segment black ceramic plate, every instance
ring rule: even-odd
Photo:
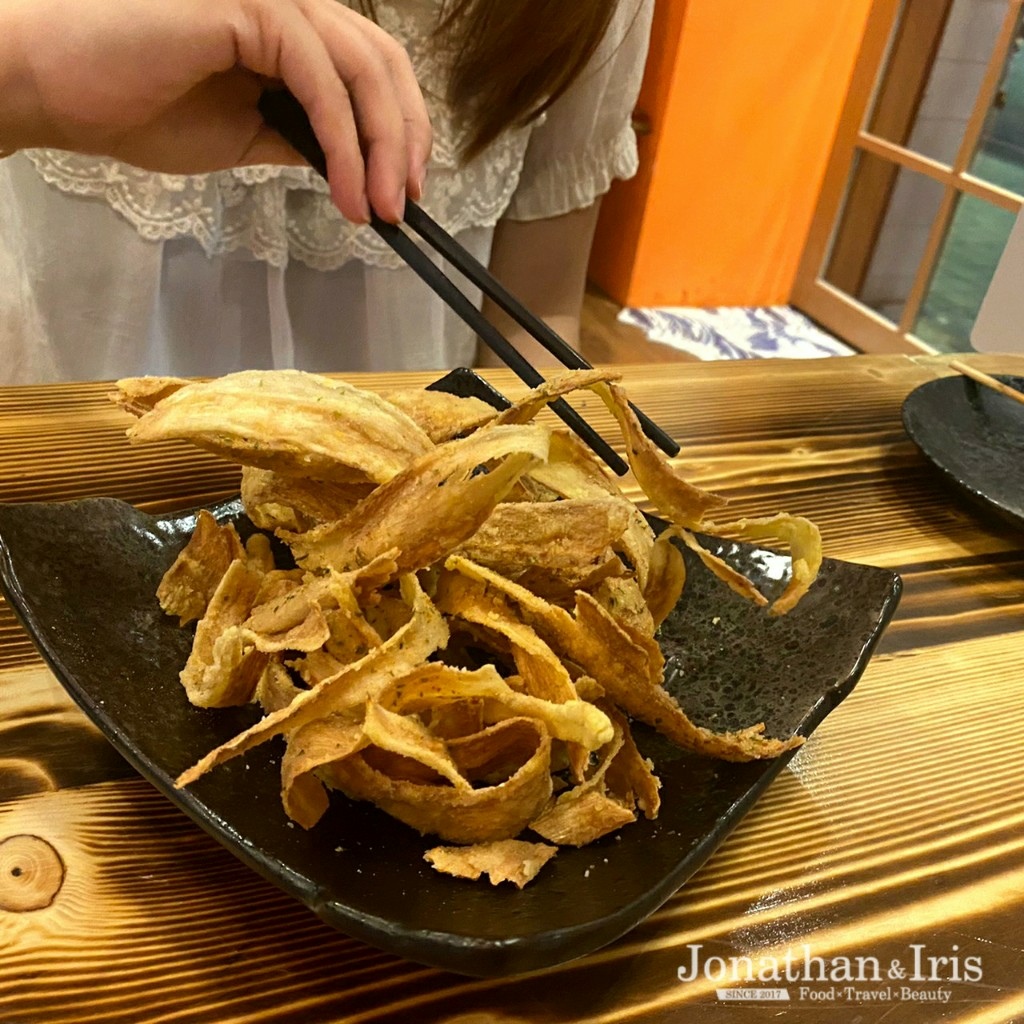
[[[915,389],[905,400],[902,413],[905,430],[926,457],[940,469],[947,482],[971,499],[1017,525],[1024,525],[1024,405],[968,378],[958,375],[931,381]],[[1024,391],[1024,377],[998,376],[998,380]]]
[[[182,770],[255,719],[254,709],[204,710],[189,705],[177,678],[189,652],[192,634],[161,613],[154,596],[158,581],[194,528],[194,513],[153,518],[111,498],[79,502],[0,506],[0,582],[21,621],[69,693],[136,769],[234,854],[346,933],[413,960],[473,975],[504,975],[549,966],[592,951],[626,932],[662,904],[711,854],[778,773],[785,760],[732,765],[682,753],[646,729],[637,729],[641,749],[654,759],[663,784],[663,809],[656,822],[641,821],[582,850],[564,849],[524,891],[455,879],[435,873],[421,858],[431,842],[367,804],[353,804],[335,794],[330,812],[312,831],[289,826],[279,803],[279,740],[219,768],[185,791],[174,791],[172,781]],[[898,600],[900,579],[886,570],[828,560],[808,596],[788,617],[772,618],[728,590],[687,553],[689,576],[682,600],[663,628],[669,686],[695,720],[721,730],[764,720],[771,735],[809,734],[853,688]],[[787,560],[769,552],[721,543],[716,548],[772,593],[783,586]],[[216,518],[235,520],[243,533],[252,530],[236,502],[214,507]]]

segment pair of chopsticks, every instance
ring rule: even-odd
[[[569,369],[589,369],[593,366],[504,288],[489,271],[414,202],[406,200],[404,224],[459,271]],[[544,376],[496,329],[402,227],[385,222],[372,213],[370,226],[530,388],[544,383]],[[277,131],[326,179],[326,158],[302,106],[287,89],[264,90],[258,105],[267,125]],[[576,410],[561,397],[550,404],[553,411],[620,476],[629,471],[626,462]],[[676,455],[680,449],[671,437],[636,407],[632,407],[648,437],[667,454]]]
[[[978,383],[988,387],[1003,395],[1024,404],[1024,393],[989,375],[955,358],[948,363],[950,368]]]

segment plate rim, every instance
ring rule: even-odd
[[[953,471],[946,462],[921,436],[911,418],[918,413],[915,403],[922,401],[922,396],[930,392],[948,390],[959,400],[965,399],[968,385],[981,389],[985,387],[960,375],[937,377],[922,383],[908,393],[901,404],[901,419],[905,433],[925,459],[941,474],[941,478],[954,490],[967,498],[973,503],[994,513],[1003,521],[1019,527],[1024,526],[1024,507],[1016,509],[991,496]],[[1024,376],[1009,374],[994,374],[995,379],[1008,383],[1012,381],[1024,382]]]

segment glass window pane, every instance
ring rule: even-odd
[[[926,176],[901,168],[887,160],[862,151],[854,165],[844,209],[833,244],[825,274],[826,280],[895,323],[899,322],[944,195],[944,186]]]
[[[971,329],[1016,219],[1015,215],[972,196],[962,195],[959,200],[915,326],[913,333],[935,349],[945,352],[969,351]]]
[[[1008,0],[905,0],[892,38],[879,89],[866,125],[869,132],[949,165],[954,161],[1008,9]]]
[[[988,113],[978,146],[969,169],[974,176],[1020,194],[1024,195],[1024,39],[1018,25],[1018,35],[1007,60],[995,102]]]

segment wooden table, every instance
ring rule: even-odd
[[[948,371],[938,357],[859,358],[622,368],[633,398],[684,443],[683,462],[693,480],[729,495],[741,515],[783,508],[819,523],[829,556],[897,569],[906,583],[901,607],[855,692],[829,718],[709,863],[653,917],[607,949],[550,972],[505,980],[475,981],[396,959],[338,934],[237,862],[143,782],[116,756],[50,676],[6,607],[0,613],[0,843],[13,837],[38,859],[41,891],[60,886],[49,907],[0,910],[0,1022],[440,1022],[451,1024],[746,1020],[859,1022],[1024,1021],[1024,755],[1024,618],[1024,553],[1021,535],[953,497],[902,431],[899,405],[913,387]],[[179,446],[131,449],[123,439],[124,419],[95,385],[0,390],[0,499],[17,502],[111,495],[154,509],[181,507],[231,492],[236,475],[215,459]],[[716,997],[714,956],[786,956],[795,964],[816,956],[836,983],[809,987],[833,996],[822,1003],[799,998],[800,984],[789,983],[789,1003],[727,1004]],[[844,957],[856,977],[860,957],[908,967],[904,979],[859,984],[842,978]],[[1024,362],[977,357],[982,370],[1024,373]],[[693,983],[678,980],[691,966],[696,945],[703,974]],[[925,972],[944,980],[912,980],[915,946]],[[373,388],[395,383],[395,376],[352,378]],[[595,402],[586,412],[601,429],[611,425]],[[922,1001],[946,993],[948,1004]]]

